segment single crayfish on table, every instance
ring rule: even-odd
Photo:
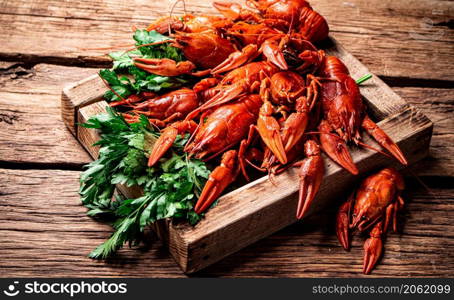
[[[161,135],[150,151],[148,166],[153,166],[163,158],[179,135],[190,134],[183,151],[195,157],[218,165],[212,171],[195,207],[195,213],[203,213],[240,174],[249,181],[248,171],[252,168],[269,174],[271,180],[274,175],[293,167],[298,167],[300,191],[296,214],[297,220],[306,215],[323,181],[325,167],[321,152],[355,176],[359,172],[349,152],[349,145],[365,147],[395,158],[402,164],[407,165],[405,156],[396,144],[368,115],[357,84],[349,74],[348,67],[338,58],[327,54],[317,44],[328,37],[329,28],[325,19],[304,0],[246,0],[246,8],[236,3],[214,2],[213,6],[220,12],[220,16],[186,14],[160,18],[146,29],[169,37],[154,44],[166,44],[180,50],[183,58],[180,62],[167,58],[133,58],[133,65],[146,73],[160,76],[189,78],[183,86],[173,91],[141,93],[110,103],[122,109],[122,114],[128,122],[136,122],[141,114],[147,116],[152,124],[161,129]],[[353,198],[341,207],[338,219],[338,234],[344,248],[349,248],[349,229],[356,228],[361,231],[370,229],[371,236],[367,243],[365,273],[369,273],[380,253],[380,237],[387,228],[390,216],[400,209],[402,201],[396,191],[403,190],[402,178],[393,169],[386,169],[377,175],[366,180]],[[362,131],[367,132],[384,150],[377,149],[362,142]],[[385,184],[388,191],[382,191],[383,195],[373,196],[369,190],[382,188]]]
[[[357,191],[353,192],[347,201],[342,204],[337,214],[336,223],[336,230],[339,241],[345,250],[349,250],[351,243],[351,230],[357,229],[360,233],[368,232],[369,236],[364,245],[364,257],[363,270],[364,274],[369,274],[374,267],[381,256],[383,251],[383,238],[386,234],[389,226],[392,222],[393,231],[397,233],[397,213],[403,209],[404,203],[401,193],[404,188],[404,181],[402,175],[392,168],[386,168],[366,178],[361,184]]]

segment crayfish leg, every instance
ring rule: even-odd
[[[403,206],[404,206],[404,202],[403,198],[399,195],[396,196],[396,201],[390,204],[386,209],[385,221],[383,229],[384,232],[386,232],[392,219],[393,229],[394,233],[395,232],[399,231],[397,229],[397,215],[398,211],[402,210]]]
[[[245,139],[241,141],[238,153],[238,157],[239,165],[243,175],[247,181],[251,181],[246,171],[246,151],[249,146],[251,143],[254,137],[255,127],[252,123],[249,128],[248,136],[247,139]]]

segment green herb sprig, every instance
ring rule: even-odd
[[[115,231],[108,240],[96,248],[89,256],[93,258],[105,259],[113,254],[125,244],[136,245],[140,242],[146,226],[161,219],[174,218],[185,220],[192,224],[197,223],[202,217],[193,211],[194,204],[210,173],[203,161],[193,159],[189,159],[183,151],[183,147],[187,140],[188,136],[179,136],[173,146],[169,158],[152,168],[146,166],[148,153],[160,134],[153,130],[146,117],[141,116],[138,123],[129,124],[111,108],[107,106],[107,113],[97,115],[91,118],[82,126],[100,130],[101,138],[95,145],[100,146],[98,159],[88,165],[88,169],[83,172],[80,179],[80,194],[84,205],[89,209],[87,215],[111,220]],[[129,187],[138,186],[143,189],[143,196],[135,199],[125,199],[119,195],[114,196],[115,184],[122,184]]]
[[[371,74],[367,74],[365,75],[360,78],[356,80],[356,84],[359,85],[360,85],[366,81],[372,78],[372,75]]]
[[[133,94],[138,94],[144,91],[158,92],[164,89],[176,88],[182,85],[189,80],[183,76],[168,77],[151,74],[140,69],[134,65],[134,58],[168,58],[178,62],[184,59],[183,55],[180,49],[172,46],[168,43],[160,43],[164,41],[170,40],[170,38],[155,31],[140,30],[136,30],[133,37],[136,42],[137,49],[129,51],[121,51],[113,52],[109,54],[113,61],[113,67],[111,70],[107,69],[101,70],[99,74],[109,85],[115,92],[107,91],[104,96],[105,100],[109,102],[121,100],[118,96],[125,98]],[[158,43],[160,44],[150,45],[150,44]]]

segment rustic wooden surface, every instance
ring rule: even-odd
[[[130,43],[130,25],[143,26],[156,15],[167,11],[168,3],[163,1],[137,1],[137,6],[124,1],[90,1],[68,2],[52,0],[30,1],[11,1],[0,2],[0,14],[2,45],[0,49],[0,232],[0,276],[118,276],[179,277],[184,276],[159,242],[153,240],[141,249],[123,249],[119,257],[106,263],[89,260],[84,255],[109,235],[110,228],[84,216],[85,210],[80,204],[77,193],[78,179],[82,165],[90,161],[88,154],[78,145],[64,126],[60,116],[60,93],[63,86],[96,73],[95,67],[106,66],[108,61],[101,55],[107,50],[89,50],[85,49]],[[454,104],[453,35],[454,4],[448,1],[388,1],[368,0],[332,1],[320,0],[312,3],[329,21],[333,34],[350,51],[408,101],[416,106],[435,123],[430,157],[406,171],[407,191],[402,233],[389,235],[383,260],[371,276],[452,276],[454,264],[452,255],[454,248],[454,185],[453,110]],[[289,227],[244,249],[195,275],[200,276],[256,277],[359,276],[362,262],[362,239],[357,237],[350,252],[343,251],[336,241],[332,222],[332,210]],[[209,11],[208,4],[197,4],[195,0],[187,0],[190,9]]]

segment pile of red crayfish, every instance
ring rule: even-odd
[[[246,0],[247,8],[231,3],[214,2],[214,6],[223,16],[189,15],[164,17],[151,24],[148,28],[171,37],[171,44],[181,50],[186,60],[178,62],[168,59],[134,59],[135,66],[150,73],[163,76],[193,76],[199,79],[197,84],[159,95],[152,93],[132,96],[110,104],[132,108],[123,115],[130,122],[134,122],[140,114],[147,116],[153,124],[161,128],[162,132],[149,157],[148,166],[153,166],[165,155],[179,134],[191,133],[184,150],[198,159],[220,161],[212,172],[195,206],[196,213],[203,213],[241,173],[248,180],[248,168],[252,167],[272,175],[294,166],[299,167],[300,189],[296,217],[301,219],[308,210],[321,184],[324,174],[324,165],[321,152],[351,173],[357,175],[358,170],[349,152],[349,145],[372,148],[361,141],[361,131],[365,131],[402,164],[406,165],[407,161],[399,148],[386,133],[375,124],[367,114],[357,84],[342,61],[338,57],[327,55],[315,45],[328,37],[329,28],[325,19],[304,0]],[[402,205],[401,198],[393,191],[403,189],[402,177],[393,169],[386,169],[367,179],[352,198],[342,206],[338,216],[338,235],[343,247],[350,248],[349,229],[356,228],[362,231],[372,228],[367,245],[364,272],[369,273],[381,251],[380,236],[387,227],[391,217]],[[380,189],[383,194],[386,187],[393,190],[379,199],[370,196],[371,189]]]

